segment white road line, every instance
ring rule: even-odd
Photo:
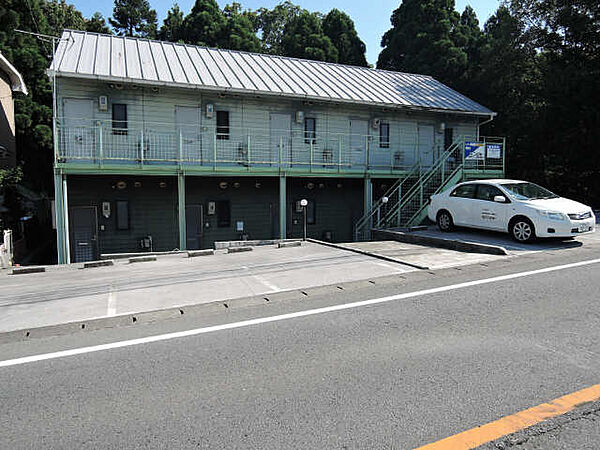
[[[83,354],[168,340],[233,329],[315,315],[320,314],[357,308],[394,301],[461,289],[470,287],[509,280],[600,263],[600,258],[529,271],[516,273],[433,288],[362,301],[307,310],[268,317],[252,319],[243,321],[176,332],[153,336],[79,348],[0,361],[0,367],[7,367]]]
[[[117,293],[115,292],[111,289],[108,295],[107,308],[107,316],[111,317],[116,315],[117,303]]]
[[[274,292],[279,291],[283,290],[281,289],[272,283],[267,280],[263,277],[259,275],[254,275],[253,278]]]

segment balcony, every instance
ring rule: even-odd
[[[275,174],[281,173],[300,174],[325,174],[401,176],[420,164],[425,170],[434,164],[436,151],[433,147],[427,152],[429,161],[424,161],[423,148],[419,146],[416,132],[390,138],[389,142],[379,142],[379,135],[355,135],[347,133],[319,133],[315,135],[301,131],[258,129],[237,129],[232,127],[219,133],[205,128],[190,126],[177,129],[172,125],[146,123],[142,126],[130,123],[127,129],[113,128],[110,122],[76,126],[62,125],[58,120],[57,127],[55,162],[57,167],[73,171],[98,172],[129,172],[152,171],[159,173],[200,172]],[[504,151],[501,158],[476,160],[472,169],[497,172],[503,171]]]

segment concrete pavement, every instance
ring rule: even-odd
[[[487,263],[507,257],[503,256],[469,253],[390,241],[343,244],[347,247],[366,251],[373,255],[382,255],[386,260],[308,242],[299,247],[279,248],[275,245],[254,247],[252,252],[229,254],[224,250],[218,250],[215,255],[187,258],[185,254],[162,255],[155,261],[130,264],[125,260],[115,260],[115,266],[83,269],[81,264],[66,266],[48,266],[45,273],[18,275],[8,275],[8,271],[0,271],[0,333],[42,327],[54,327],[48,332],[54,334],[60,332],[55,326],[61,324],[72,324],[61,332],[73,332],[73,325],[90,328],[90,321],[96,321],[95,326],[114,326],[128,324],[134,319],[126,316],[161,310],[171,317],[170,309],[242,299],[262,302],[264,297],[276,293],[300,291],[306,296],[306,290],[322,286],[336,286],[343,283],[355,283],[362,280],[389,279],[415,271],[414,265],[437,269]],[[552,251],[573,251],[583,245],[600,245],[600,233],[582,236],[576,241],[544,241],[530,246],[528,251],[511,252],[510,256]],[[467,230],[461,233],[470,233],[470,239],[505,239],[502,235],[473,232]],[[164,316],[147,314],[147,320],[156,320]]]
[[[298,448],[410,448],[429,443],[582,388],[598,383],[599,364],[598,351],[600,310],[594,293],[600,291],[600,266],[596,264],[391,302],[347,310],[51,360],[0,369],[0,427],[0,447],[9,448]],[[584,247],[570,251],[527,255],[459,268],[407,273],[403,283],[312,297],[309,303],[284,302],[147,325],[0,345],[2,359],[213,325],[360,300],[598,258],[598,248]]]

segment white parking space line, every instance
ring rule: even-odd
[[[265,286],[273,292],[282,290],[279,287],[265,279],[265,278],[259,275],[254,275],[253,278]]]
[[[0,361],[0,367],[10,367],[29,363],[78,355],[169,340],[226,330],[241,328],[274,322],[357,308],[445,292],[476,286],[505,281],[568,269],[577,268],[600,263],[600,258],[529,271],[521,272],[455,284],[367,300],[307,310],[291,313],[259,318],[224,324],[153,336],[67,350]]]
[[[117,303],[117,293],[112,291],[112,288],[108,295],[107,308],[107,316],[111,317],[116,315]]]

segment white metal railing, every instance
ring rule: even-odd
[[[352,171],[380,171],[392,173],[401,173],[413,168],[417,151],[414,136],[408,133],[381,147],[378,136],[368,136],[339,133],[318,133],[315,137],[298,130],[242,129],[230,128],[228,133],[219,133],[199,127],[185,127],[178,129],[174,125],[154,124],[130,124],[128,129],[115,128],[108,122],[80,126],[66,125],[57,121],[58,144],[55,154],[57,163],[65,163],[120,164],[118,163],[189,165],[221,167],[250,168],[272,167],[278,169],[294,168],[311,170]]]

